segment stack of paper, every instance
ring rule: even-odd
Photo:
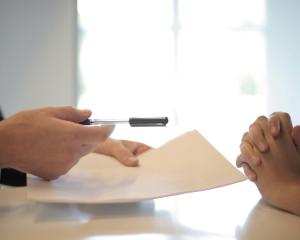
[[[113,158],[107,156],[96,154],[91,154],[81,159],[79,163],[66,175],[56,180],[49,182],[33,176],[28,176],[28,197],[36,201],[49,202],[96,203],[131,202],[157,198],[191,192],[205,190],[230,184],[245,180],[245,177],[230,163],[200,134],[196,131],[190,131],[170,141],[157,149],[153,149],[139,156],[140,167],[126,167],[122,165]]]

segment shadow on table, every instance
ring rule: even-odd
[[[62,222],[71,221],[75,222],[78,221],[89,221],[97,219],[122,218],[133,216],[138,217],[145,216],[149,216],[153,215],[155,205],[153,201],[146,201],[142,202],[131,203],[101,204],[74,204],[52,203],[41,203],[36,205],[38,208],[38,212],[35,220],[40,223],[45,222],[51,222],[64,221]]]

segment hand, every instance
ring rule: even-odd
[[[300,216],[300,208],[299,204],[300,198],[300,154],[294,143],[291,132],[293,131],[291,120],[288,114],[282,113],[277,115],[280,121],[280,134],[274,139],[267,120],[260,119],[260,124],[264,138],[268,144],[269,150],[263,153],[257,150],[257,154],[261,161],[259,165],[252,164],[249,160],[249,164],[257,176],[256,184],[263,197],[268,203],[296,214]]]
[[[117,140],[109,138],[104,142],[100,143],[95,150],[96,154],[97,153],[108,155],[114,157],[120,162],[126,166],[137,166],[138,164],[138,160],[137,156],[146,151],[152,148],[142,143],[125,140]]]
[[[236,163],[238,167],[243,167],[244,171],[246,175],[251,181],[255,181],[257,177],[253,170],[250,166],[252,165],[257,166],[261,164],[261,160],[258,155],[256,149],[263,153],[269,151],[269,146],[267,142],[263,133],[263,125],[267,122],[269,131],[274,138],[278,137],[281,132],[281,125],[280,118],[286,119],[286,122],[290,122],[289,131],[293,132],[291,133],[294,140],[296,146],[300,146],[300,127],[292,128],[290,116],[286,113],[281,112],[277,112],[272,114],[269,119],[263,116],[259,117],[249,128],[249,131],[244,134],[242,140],[240,147],[241,153],[238,157]]]
[[[38,176],[48,180],[54,179],[64,174],[77,163],[82,156],[94,150],[101,141],[105,141],[109,136],[115,127],[111,126],[84,126],[78,123],[86,119],[91,115],[91,111],[87,110],[80,110],[70,107],[44,108],[20,112],[5,120],[1,121],[0,126],[0,167],[7,167],[12,168]]]

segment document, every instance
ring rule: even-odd
[[[198,131],[194,130],[177,137],[158,148],[150,150],[139,156],[139,167],[127,167],[122,165],[115,158],[93,153],[84,157],[65,175],[54,181],[45,181],[37,177],[30,175],[28,177],[28,197],[34,201],[45,202],[70,203],[109,203],[134,202],[205,190],[223,186],[239,182],[246,179],[244,175],[239,171],[206,140]]]

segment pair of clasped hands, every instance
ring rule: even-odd
[[[71,107],[49,107],[38,109],[28,110],[20,112],[0,122],[0,168],[11,168],[15,169],[38,176],[47,180],[53,180],[66,173],[78,162],[81,157],[89,153],[94,152],[112,156],[127,166],[138,166],[138,161],[137,156],[142,153],[148,150],[150,147],[144,144],[136,142],[124,140],[116,140],[109,137],[115,127],[111,125],[93,126],[84,126],[79,123],[89,118],[92,114],[90,110],[81,110]]]
[[[264,116],[258,117],[256,121],[250,125],[249,130],[243,135],[240,147],[241,154],[238,157],[236,163],[238,167],[242,167],[247,177],[256,184],[264,200],[274,206],[300,216],[300,126],[294,126],[288,113],[278,112],[273,114],[268,118]]]

